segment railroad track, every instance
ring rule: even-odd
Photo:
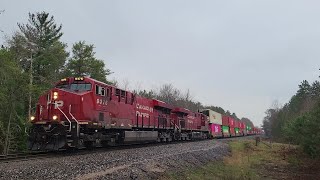
[[[140,148],[154,146],[159,146],[171,144],[186,143],[191,143],[195,141],[173,141],[175,142],[165,143],[166,142],[160,143],[154,143],[132,144],[127,144],[115,146],[108,147],[104,147],[92,149],[83,149],[72,151],[63,150],[61,151],[52,151],[48,152],[44,151],[42,152],[29,152],[12,154],[4,155],[0,155],[0,163],[6,163],[14,161],[22,161],[33,160],[49,158],[57,157],[70,156],[80,155],[84,155],[92,153],[96,153],[108,151],[112,151],[126,149]],[[221,141],[229,141],[236,138],[245,138],[254,137],[257,135],[252,135],[248,136],[244,136],[234,137],[228,138],[216,139],[214,140]],[[201,140],[204,141],[209,141],[213,139],[207,139],[205,140]]]
[[[0,155],[0,163],[10,162],[13,161],[21,161],[33,159],[37,159],[44,158],[53,157],[54,154],[51,152],[27,152],[23,153],[18,153],[14,154]]]

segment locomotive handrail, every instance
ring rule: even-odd
[[[176,129],[177,128],[179,131],[180,129],[180,128],[177,124],[172,121],[169,122],[174,125]]]
[[[69,114],[72,118],[73,119],[75,120],[77,124],[79,124],[78,120],[72,115],[71,110],[72,105],[70,103],[69,108]]]
[[[69,128],[68,132],[71,132],[71,122],[64,112],[57,106],[57,109],[65,116],[69,123]]]
[[[79,121],[72,115],[71,110],[72,105],[70,103],[69,108],[69,113],[73,120],[75,120],[75,121],[77,124],[77,135],[78,137],[79,125]]]

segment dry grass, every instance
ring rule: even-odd
[[[182,173],[172,173],[165,177],[168,179],[207,179],[288,179],[303,178],[305,177],[309,179],[318,176],[315,174],[307,174],[303,172],[299,172],[301,165],[306,161],[301,159],[301,153],[297,147],[291,145],[276,143],[272,143],[271,148],[269,144],[260,143],[257,147],[254,140],[240,141],[235,141],[229,142],[231,150],[231,155],[224,158],[223,162],[214,162],[198,168],[190,169]]]

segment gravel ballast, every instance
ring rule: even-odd
[[[183,143],[142,147],[131,149],[125,149],[101,152],[93,152],[88,154],[67,156],[34,160],[21,161],[5,163],[0,163],[0,179],[79,179],[83,180],[88,179],[155,179],[163,175],[168,172],[178,172],[188,168],[203,165],[209,162],[220,160],[229,153],[229,148],[225,141],[217,140],[200,141]]]

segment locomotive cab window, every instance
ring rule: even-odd
[[[126,96],[126,92],[122,90],[121,91],[121,97],[125,97]]]
[[[105,88],[101,87],[101,91],[100,95],[103,96],[105,96]]]
[[[89,83],[72,83],[70,86],[70,90],[77,91],[90,91],[91,89],[91,84]]]
[[[120,89],[116,89],[115,95],[118,96],[120,96]]]
[[[100,86],[96,85],[96,91],[95,91],[98,96],[99,94],[99,87]]]
[[[106,88],[104,87],[102,87],[98,85],[96,85],[96,94],[102,96],[106,96]]]

